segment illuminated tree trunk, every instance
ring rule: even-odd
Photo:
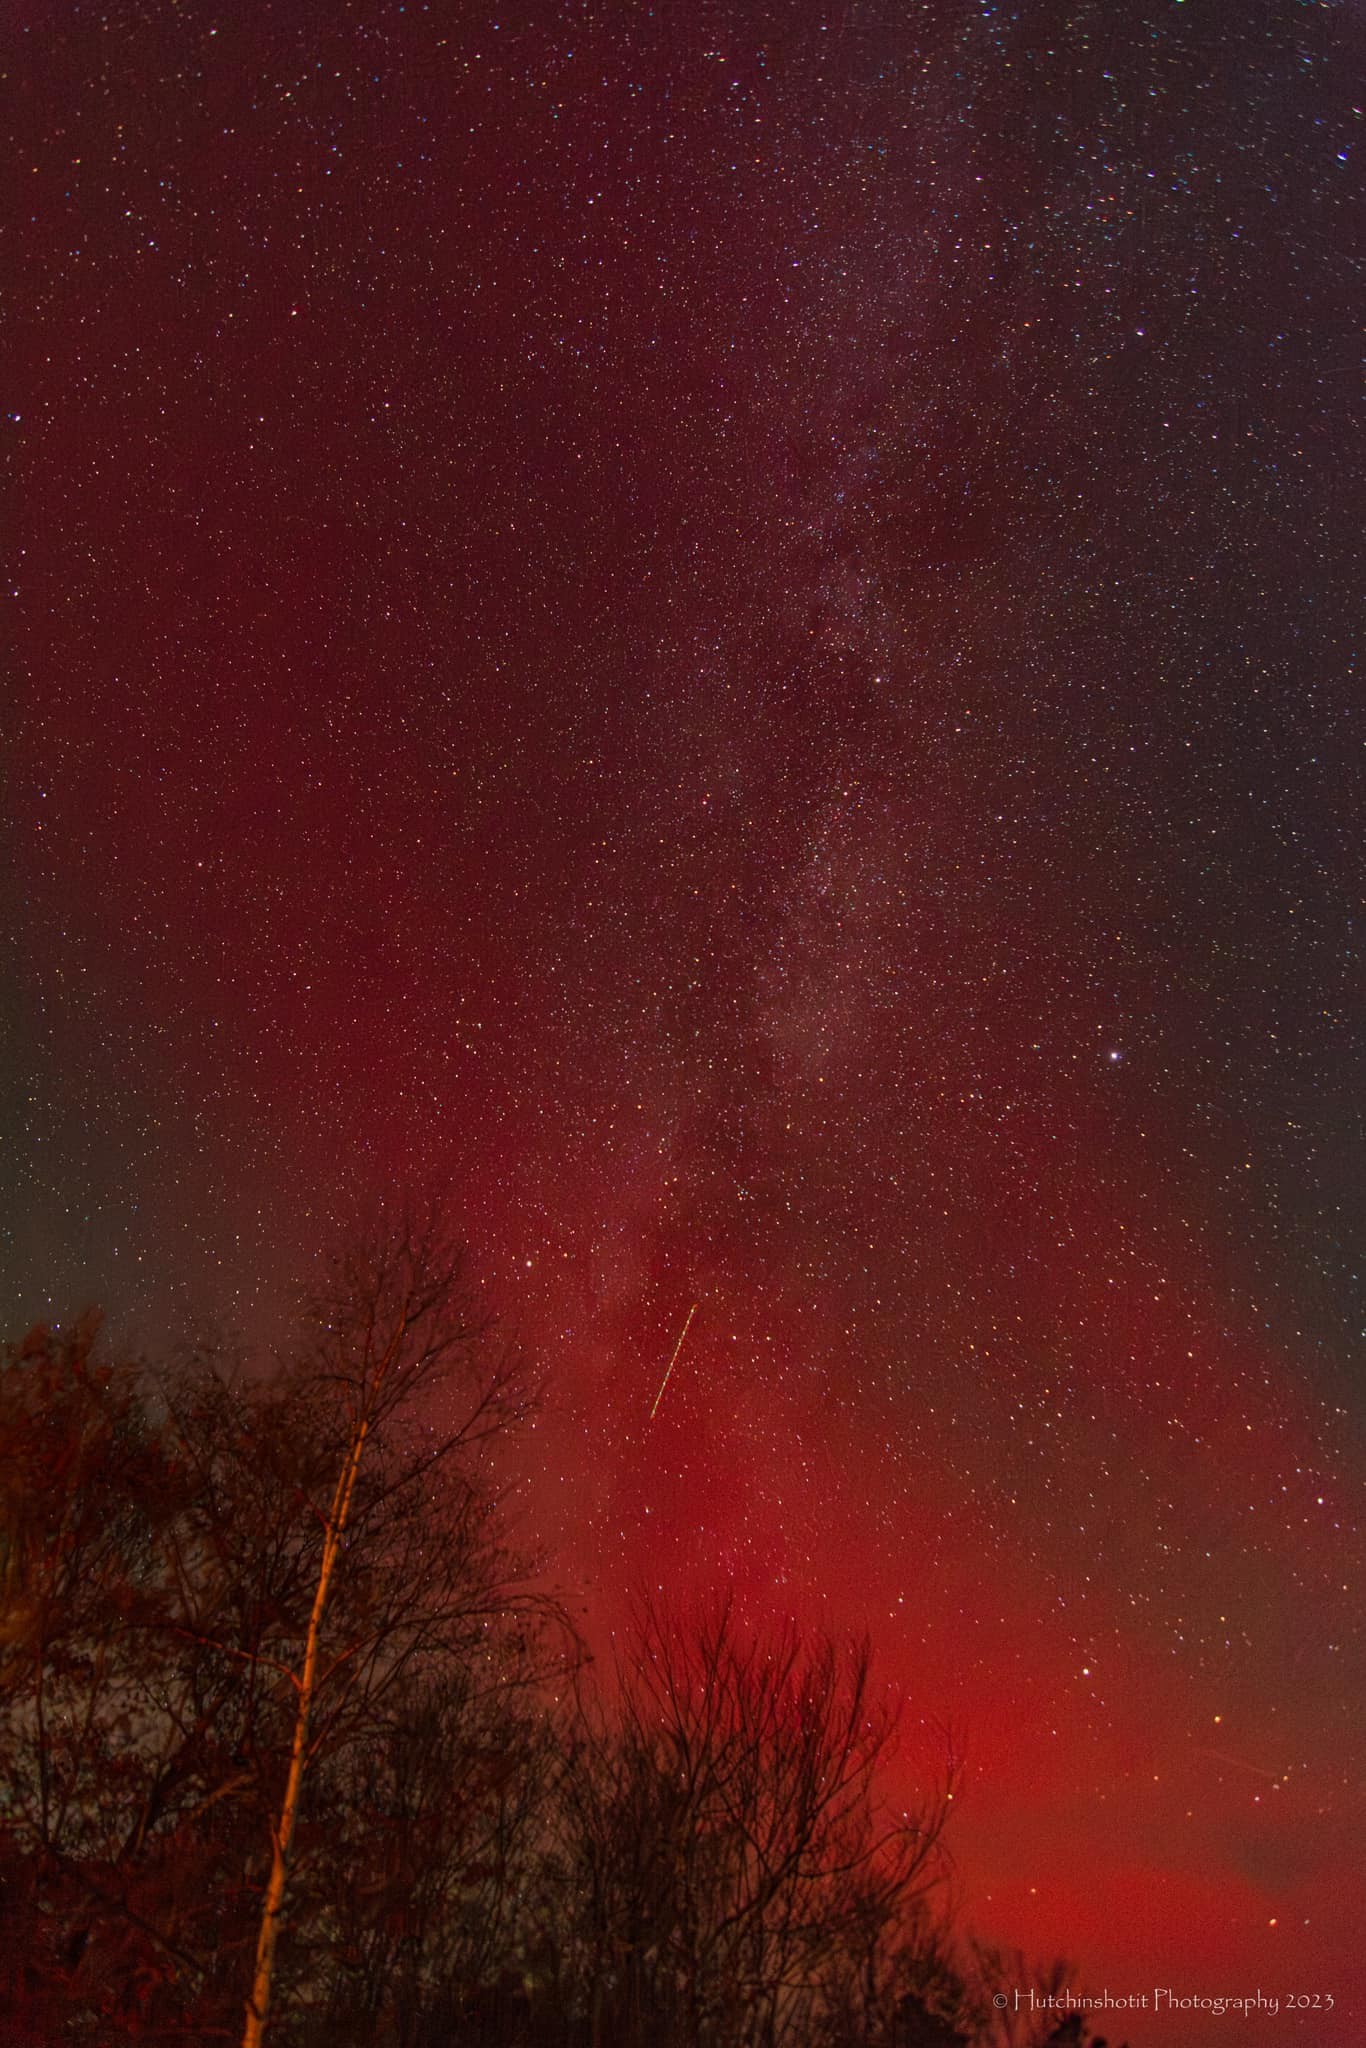
[[[308,1626],[302,1670],[295,1678],[297,1704],[288,1773],[278,1821],[272,1826],[271,1861],[258,1938],[252,1987],[241,2048],[261,2048],[269,2015],[272,1976],[307,1753],[311,1717],[318,1681],[319,1643],[332,1580],[346,1526],[375,1401],[403,1335],[402,1321],[362,1399],[326,1521],[319,1575]]]

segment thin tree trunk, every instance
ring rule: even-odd
[[[303,1670],[296,1682],[298,1696],[288,1775],[279,1820],[272,1828],[271,1866],[264,1901],[242,2048],[261,2048],[269,2013],[272,1975],[292,1843],[299,1807],[317,1673],[319,1641],[331,1583],[349,1513],[355,1483],[369,1427],[368,1403],[359,1415],[326,1522],[324,1546],[306,1640]]]

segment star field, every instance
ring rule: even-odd
[[[1350,1955],[1362,1908],[1361,862],[1352,316],[1363,17],[1357,1],[791,6],[176,5],[30,8],[7,34],[19,309],[7,436],[22,533],[13,561],[3,1284],[10,1325],[96,1300],[147,1340],[192,1309],[260,1334],[334,1218],[379,1188],[449,1177],[492,1299],[549,1370],[524,1510],[604,1633],[638,1584],[733,1588],[755,1609],[873,1631],[883,1667],[968,1754],[956,1849],[973,1920],[1124,1987],[1333,1992],[1338,2018],[1281,2016],[1258,2039],[1357,2040],[1366,1982]],[[1134,2045],[1246,2038],[1190,2018],[1132,2029]],[[656,1417],[648,1410],[691,1302],[699,1307]]]

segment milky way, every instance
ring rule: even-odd
[[[1349,3],[810,6],[209,6],[35,7],[6,37],[19,185],[9,236],[22,289],[8,434],[22,528],[10,598],[18,684],[10,754],[4,1300],[10,1325],[96,1300],[148,1342],[193,1307],[258,1332],[347,1204],[399,1183],[453,1182],[489,1295],[549,1370],[524,1510],[603,1635],[641,1584],[734,1589],[753,1610],[873,1631],[884,1672],[967,1751],[958,1880],[974,1922],[1123,1990],[1334,1994],[1337,2011],[1257,2020],[1257,2039],[1361,2039],[1362,1815],[1360,697],[1351,666],[1358,551],[1350,345],[1363,14]],[[1241,2024],[1187,2016],[1132,2027],[1135,2045],[1249,2039]],[[699,1304],[665,1398],[649,1412],[691,1303]]]

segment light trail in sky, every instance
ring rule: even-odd
[[[663,1379],[650,1412],[650,1420],[653,1420],[664,1394],[685,1340],[692,1320],[699,1304],[695,1301],[689,1309],[675,1346]]]

